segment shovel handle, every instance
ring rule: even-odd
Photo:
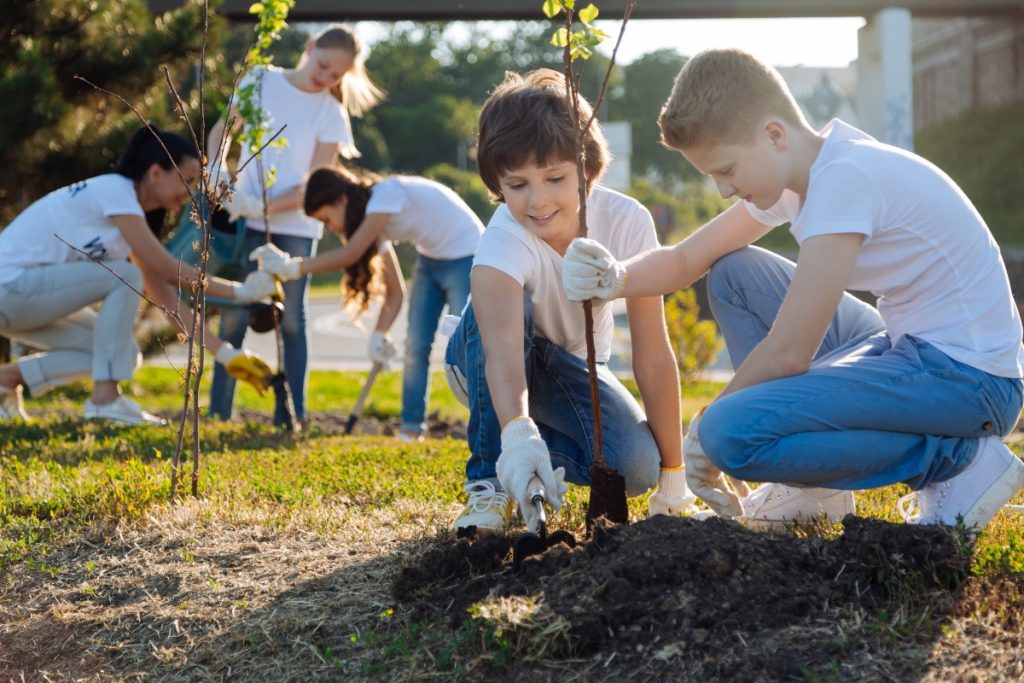
[[[363,407],[377,376],[383,367],[381,363],[374,363],[372,366],[364,385],[348,418],[344,430],[345,435],[351,434],[355,425],[362,413]]]

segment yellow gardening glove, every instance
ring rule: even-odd
[[[228,374],[234,378],[250,385],[262,396],[266,393],[267,388],[274,373],[272,369],[262,357],[252,351],[236,349],[228,343],[224,343],[215,355],[215,359],[224,366]]]

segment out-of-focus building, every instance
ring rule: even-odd
[[[786,82],[809,122],[814,128],[820,128],[833,118],[838,117],[853,125],[858,125],[858,119],[855,107],[857,76],[856,66],[852,64],[845,67],[790,66],[777,69]]]
[[[914,18],[912,25],[914,119],[915,130],[968,110],[990,108],[1014,101],[1024,100],[1024,21],[988,18],[962,18],[946,19]]]

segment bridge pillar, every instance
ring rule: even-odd
[[[858,31],[857,86],[856,100],[860,127],[877,139],[909,150],[913,150],[913,95],[911,13],[904,8],[886,8],[867,18],[867,24]]]

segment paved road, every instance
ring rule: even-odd
[[[361,328],[341,308],[337,297],[311,297],[307,314],[310,321],[310,338],[311,368],[321,370],[368,370],[370,366],[366,351],[368,337],[377,316],[376,309],[361,317]],[[629,375],[630,371],[630,344],[626,326],[624,302],[616,301],[616,324],[612,358],[609,364],[616,373]],[[257,334],[250,330],[246,337],[246,347],[258,352],[274,364],[276,351],[273,333]],[[184,347],[177,345],[168,349],[167,358],[162,353],[153,357],[147,362],[160,365],[171,363],[183,365],[185,358]],[[404,306],[391,333],[400,350],[406,336],[407,311]],[[709,373],[713,378],[723,381],[732,375],[724,351]],[[431,358],[437,368],[442,363],[447,337],[437,334]]]

